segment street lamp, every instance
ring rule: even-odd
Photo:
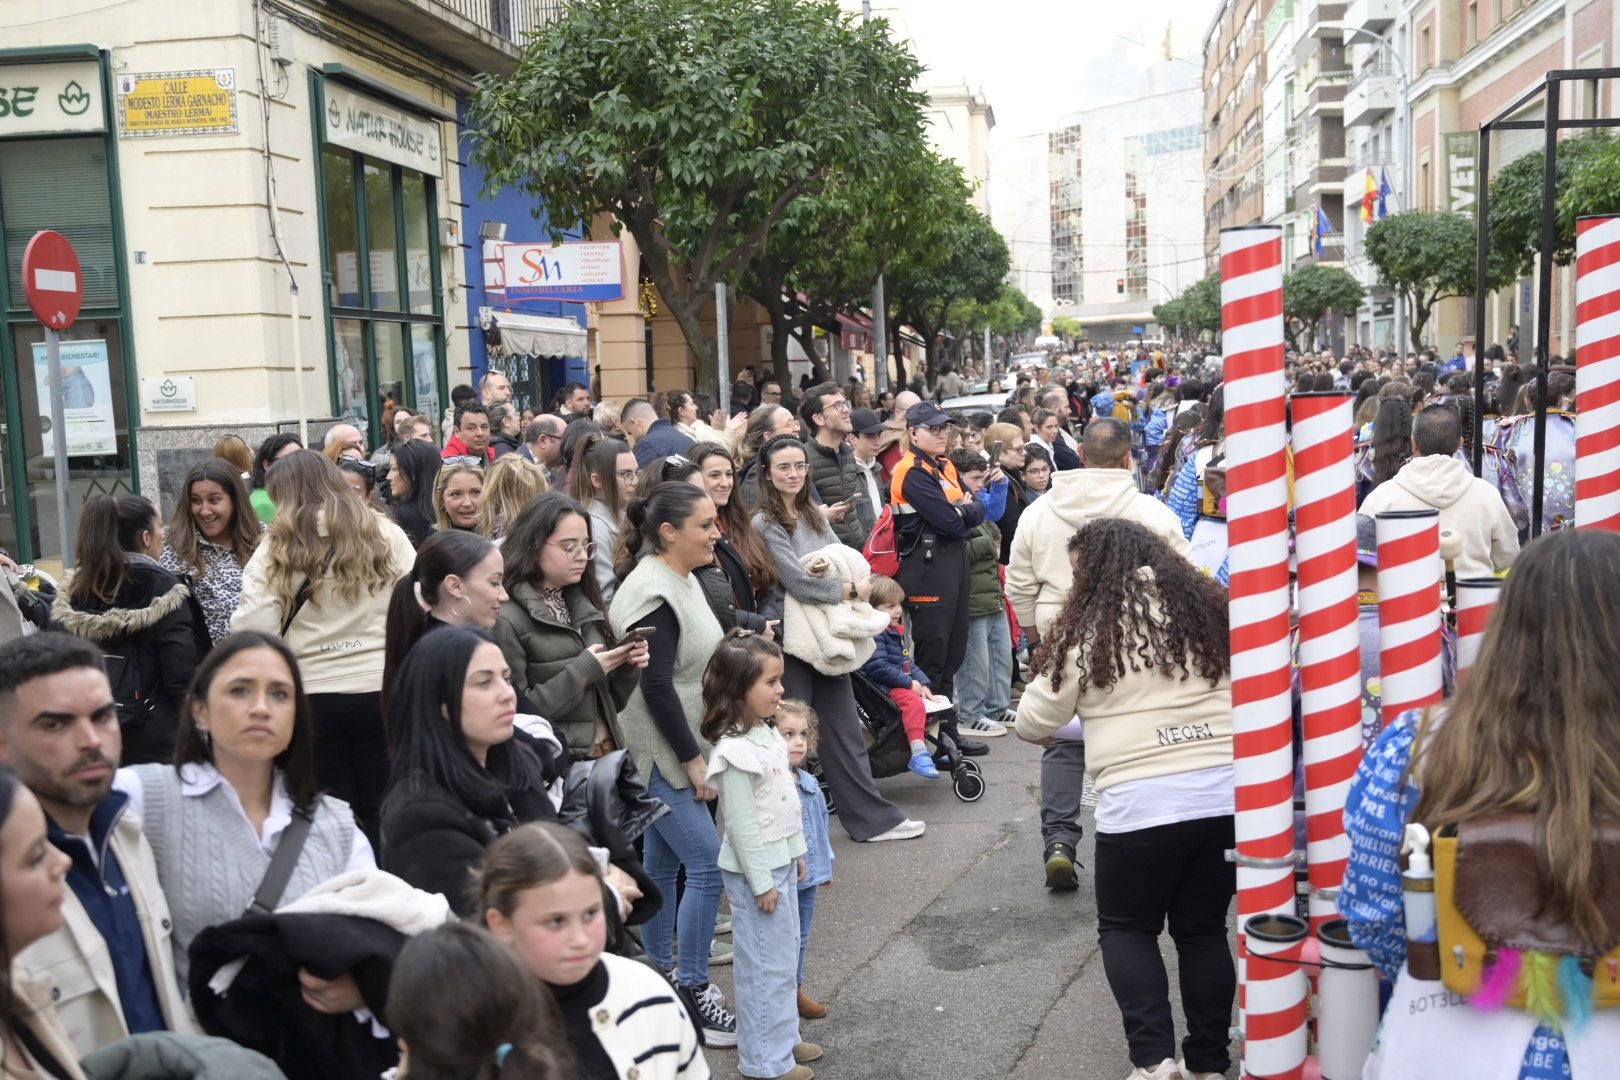
[[[1364,28],[1356,28],[1344,36],[1344,43],[1349,46],[1358,35],[1374,39],[1396,66],[1399,76],[1401,142],[1404,148],[1404,155],[1400,164],[1402,209],[1408,211],[1413,210],[1411,192],[1411,168],[1414,155],[1409,92],[1409,76],[1407,68],[1393,43],[1385,36]],[[1405,298],[1397,292],[1395,305],[1397,357],[1405,354],[1407,336],[1406,332],[1407,316]]]

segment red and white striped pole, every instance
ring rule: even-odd
[[[1578,217],[1576,224],[1575,336],[1577,377],[1575,522],[1578,527],[1620,531],[1620,215]]]
[[[1360,649],[1351,394],[1341,392],[1295,394],[1291,399],[1299,630],[1298,659],[1300,669],[1310,922],[1312,930],[1337,916],[1335,898],[1345,872],[1349,850],[1343,819],[1349,786],[1361,758]]]
[[[1235,820],[1239,926],[1257,914],[1295,912],[1293,821],[1293,760],[1291,702],[1290,609],[1281,238],[1280,226],[1255,226],[1221,230],[1221,288],[1223,333],[1231,657],[1236,811]],[[1279,965],[1250,966],[1242,963],[1244,1076],[1296,1080],[1302,1075],[1306,1053],[1304,980],[1276,977]]]
[[[1378,554],[1380,665],[1382,723],[1386,726],[1402,712],[1440,702],[1443,694],[1441,649],[1442,641],[1440,598],[1442,570],[1439,548],[1438,510],[1412,510],[1383,512],[1375,516]]]
[[[1459,682],[1476,661],[1490,617],[1499,598],[1503,582],[1499,577],[1459,579],[1456,583],[1456,674]]]

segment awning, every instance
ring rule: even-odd
[[[498,310],[491,313],[499,336],[498,350],[507,355],[520,355],[585,359],[587,354],[587,331],[571,319],[548,317]]]

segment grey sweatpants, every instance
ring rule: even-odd
[[[1082,829],[1078,821],[1081,805],[1085,755],[1083,741],[1058,739],[1043,750],[1041,765],[1041,827],[1043,846],[1059,841],[1077,848],[1082,836]]]

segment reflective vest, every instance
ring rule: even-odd
[[[917,512],[906,500],[902,488],[906,476],[914,467],[933,474],[938,480],[946,500],[954,505],[965,500],[968,496],[959,479],[954,465],[948,460],[933,460],[920,455],[915,451],[908,451],[896,466],[891,476],[891,505],[896,515],[909,515]]]

